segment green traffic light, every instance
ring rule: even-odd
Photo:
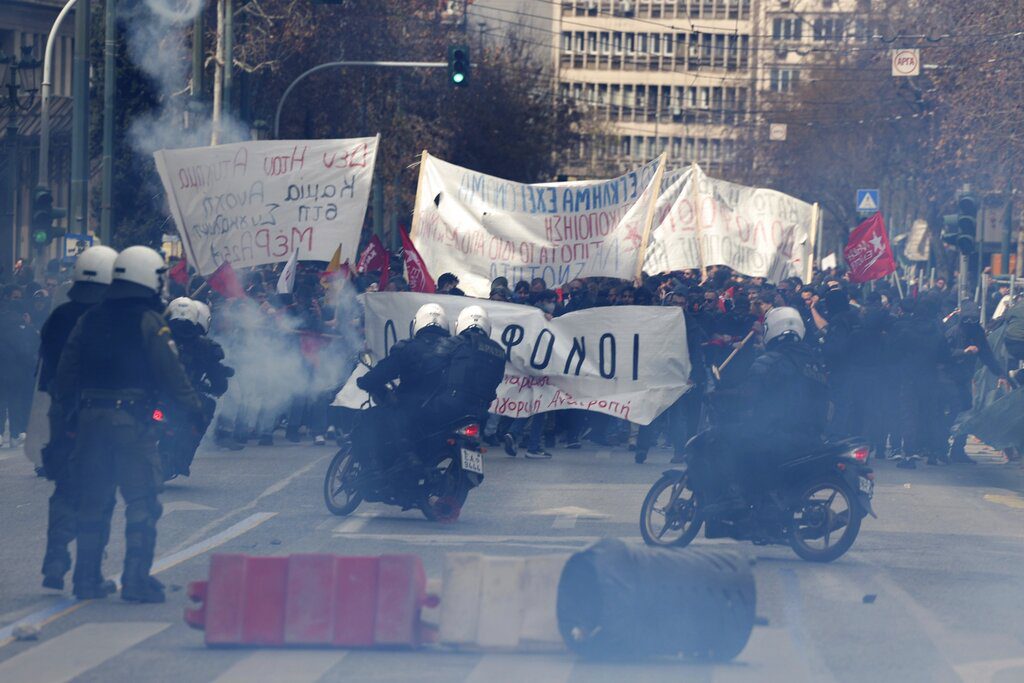
[[[453,73],[452,79],[455,84],[459,84],[463,82],[465,78],[464,74],[459,72]]]
[[[31,233],[32,241],[39,246],[46,246],[49,241],[49,232],[44,229],[36,229]]]

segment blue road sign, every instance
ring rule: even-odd
[[[880,210],[880,194],[878,189],[858,189],[856,196],[856,210],[860,213],[871,214]]]

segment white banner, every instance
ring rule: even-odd
[[[297,141],[253,141],[204,148],[161,150],[153,154],[189,263],[203,275],[208,275],[225,261],[237,268],[285,261],[297,249],[301,260],[329,260],[341,244],[341,261],[355,262],[369,195],[379,137],[370,138]]]
[[[541,310],[528,306],[459,297],[409,293],[369,293],[363,295],[367,346],[377,359],[384,357],[397,340],[408,338],[414,313],[423,303],[440,303],[453,323],[464,306],[483,305],[492,320],[492,338],[506,349],[507,363],[504,381],[490,410],[502,416],[521,417],[559,409],[582,409],[604,413],[646,426],[688,389],[690,368],[682,310],[672,307],[608,307],[579,311],[548,321]],[[354,388],[354,375],[333,404],[358,409],[367,396]]]
[[[684,172],[659,196],[656,225],[652,230],[645,259],[644,270],[652,274],[722,264],[750,277],[763,277],[773,282],[792,276],[805,277],[809,261],[812,257],[813,205],[773,190],[748,187],[708,177],[697,165]]]
[[[491,279],[504,275],[511,284],[541,276],[552,289],[577,277],[606,276],[631,280],[637,276],[663,172],[664,155],[637,170],[610,180],[525,184],[500,179],[447,163],[423,152],[412,231],[413,241],[434,279],[448,271],[460,277],[460,288],[472,296],[488,297]]]

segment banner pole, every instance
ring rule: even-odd
[[[416,235],[419,221],[419,214],[418,210],[420,193],[423,185],[423,179],[426,161],[429,153],[424,149],[421,154],[418,176],[416,194],[414,198],[413,215],[409,232],[410,241]],[[378,139],[380,134],[378,132]]]
[[[700,170],[697,163],[693,162],[691,166],[691,174],[690,181],[692,186],[691,193],[691,201],[693,204],[693,213],[695,221],[695,230],[700,261],[700,268],[702,276],[702,282],[706,281],[707,277],[707,271],[701,238],[701,220],[700,197],[698,183],[698,173]]]
[[[637,260],[637,267],[636,274],[637,286],[642,285],[642,276],[646,252],[648,245],[655,211],[660,194],[664,172],[664,168],[667,157],[666,151],[659,156],[659,165],[651,184],[651,188],[653,191],[649,204],[645,221],[645,225]]]
[[[813,280],[814,266],[818,259],[818,248],[820,225],[820,206],[816,201],[812,206],[811,230],[810,232],[811,248],[806,273],[805,284],[810,284]]]

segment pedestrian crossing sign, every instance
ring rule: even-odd
[[[879,189],[858,189],[856,199],[856,209],[859,213],[870,214],[876,213],[880,210]]]

